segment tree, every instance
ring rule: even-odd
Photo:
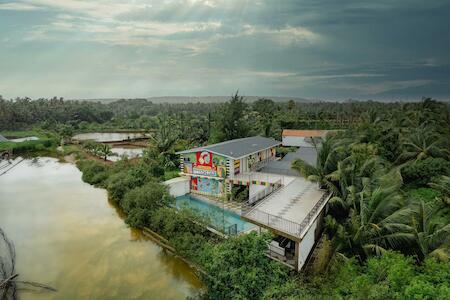
[[[66,140],[71,138],[73,134],[73,128],[71,125],[63,124],[61,125],[59,125],[57,129],[57,132],[60,138],[61,144],[61,146],[63,146]]]
[[[292,168],[297,171],[303,176],[312,181],[317,182],[319,186],[328,188],[331,192],[339,193],[337,186],[333,183],[327,175],[336,170],[335,151],[334,147],[333,138],[330,137],[324,140],[320,146],[315,142],[313,141],[315,149],[317,153],[316,165],[314,167],[307,162],[300,159],[295,160],[292,164]]]
[[[429,129],[418,129],[406,137],[402,144],[403,150],[402,154],[399,156],[398,161],[401,162],[405,162],[415,160],[422,160],[429,157],[448,157],[448,150],[440,148],[442,142],[440,136],[431,130]]]
[[[108,156],[112,155],[113,153],[111,149],[111,146],[107,144],[101,143],[100,142],[97,146],[97,154],[101,157],[106,161]]]
[[[222,105],[221,109],[219,110],[217,122],[217,128],[219,132],[219,137],[220,141],[229,140],[240,138],[247,137],[249,133],[249,125],[246,120],[246,112],[249,106],[245,102],[243,97],[238,95],[238,91],[229,101]]]
[[[132,189],[125,194],[121,206],[127,214],[127,223],[134,227],[139,227],[148,226],[152,213],[161,207],[170,205],[173,201],[173,197],[170,197],[164,186],[156,182],[149,182],[142,186]]]
[[[443,203],[447,205],[450,205],[450,176],[445,176],[443,175],[441,176],[433,179],[433,181],[429,183],[430,186],[437,190],[441,192],[442,196]]]
[[[267,137],[271,136],[273,123],[273,120],[275,113],[276,106],[273,100],[262,98],[254,102],[252,106],[255,111],[260,115],[261,119],[261,124],[263,131],[263,135]]]
[[[337,251],[343,250],[355,255],[362,260],[373,254],[379,255],[389,249],[401,249],[404,245],[412,244],[414,240],[410,235],[411,231],[410,227],[399,219],[399,215],[403,215],[401,209],[404,205],[404,200],[399,191],[401,184],[401,175],[395,172],[391,172],[383,178],[379,180],[379,185],[375,187],[371,186],[367,180],[363,182],[363,189],[352,198],[355,201],[350,210],[349,218],[345,220],[344,225],[338,225],[337,232]]]
[[[397,220],[406,224],[410,224],[410,228],[409,239],[415,239],[417,248],[414,250],[421,260],[425,259],[427,256],[432,257],[440,261],[450,261],[450,224],[445,222],[441,217],[439,219],[440,211],[432,208],[429,204],[420,201],[417,203],[413,203],[407,208],[401,211],[398,215]]]
[[[166,115],[161,115],[163,116],[158,116],[158,129],[151,136],[153,143],[150,143],[149,147],[144,154],[147,158],[157,160],[160,164],[166,168],[172,168],[176,167],[176,162],[177,158],[174,153],[173,148],[179,137],[179,134],[174,123],[174,120]]]
[[[202,265],[205,272],[201,277],[207,288],[207,292],[206,299],[260,299],[266,287],[272,285],[281,284],[287,277],[287,272],[280,264],[267,258],[265,253],[271,236],[259,236],[255,233],[251,233],[235,237],[230,238],[223,242],[212,246],[206,251],[202,260]]]

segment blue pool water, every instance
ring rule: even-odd
[[[213,224],[211,224],[213,227],[225,232],[226,232],[229,227],[235,224],[237,225],[237,233],[241,232],[246,231],[256,226],[251,223],[245,221],[241,219],[239,215],[234,212],[224,209],[197,198],[189,194],[177,197],[176,200],[176,206],[179,208],[185,206],[193,209],[198,211],[203,214],[207,215],[211,220]]]

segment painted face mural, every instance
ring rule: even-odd
[[[212,154],[206,151],[202,151],[204,152],[197,152],[197,166],[205,166],[212,167]]]
[[[195,153],[195,161],[192,165],[192,170],[190,173],[198,175],[226,178],[226,158],[219,155],[216,155],[206,151],[202,151]],[[186,167],[186,170],[190,171],[190,169]]]

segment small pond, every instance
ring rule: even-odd
[[[144,133],[130,132],[110,132],[100,133],[96,132],[98,133],[86,133],[78,134],[72,137],[72,139],[80,141],[86,141],[90,140],[98,142],[117,142],[129,140],[139,138],[144,138],[148,136]]]

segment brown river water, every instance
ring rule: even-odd
[[[59,290],[54,293],[19,292],[19,299],[182,299],[195,293],[201,286],[192,269],[182,261],[166,252],[159,246],[136,230],[128,228],[113,205],[108,202],[106,191],[82,182],[80,171],[72,164],[59,162],[51,157],[25,160],[0,177],[0,225],[15,245],[17,254],[16,268],[20,280],[28,280],[48,284]]]

